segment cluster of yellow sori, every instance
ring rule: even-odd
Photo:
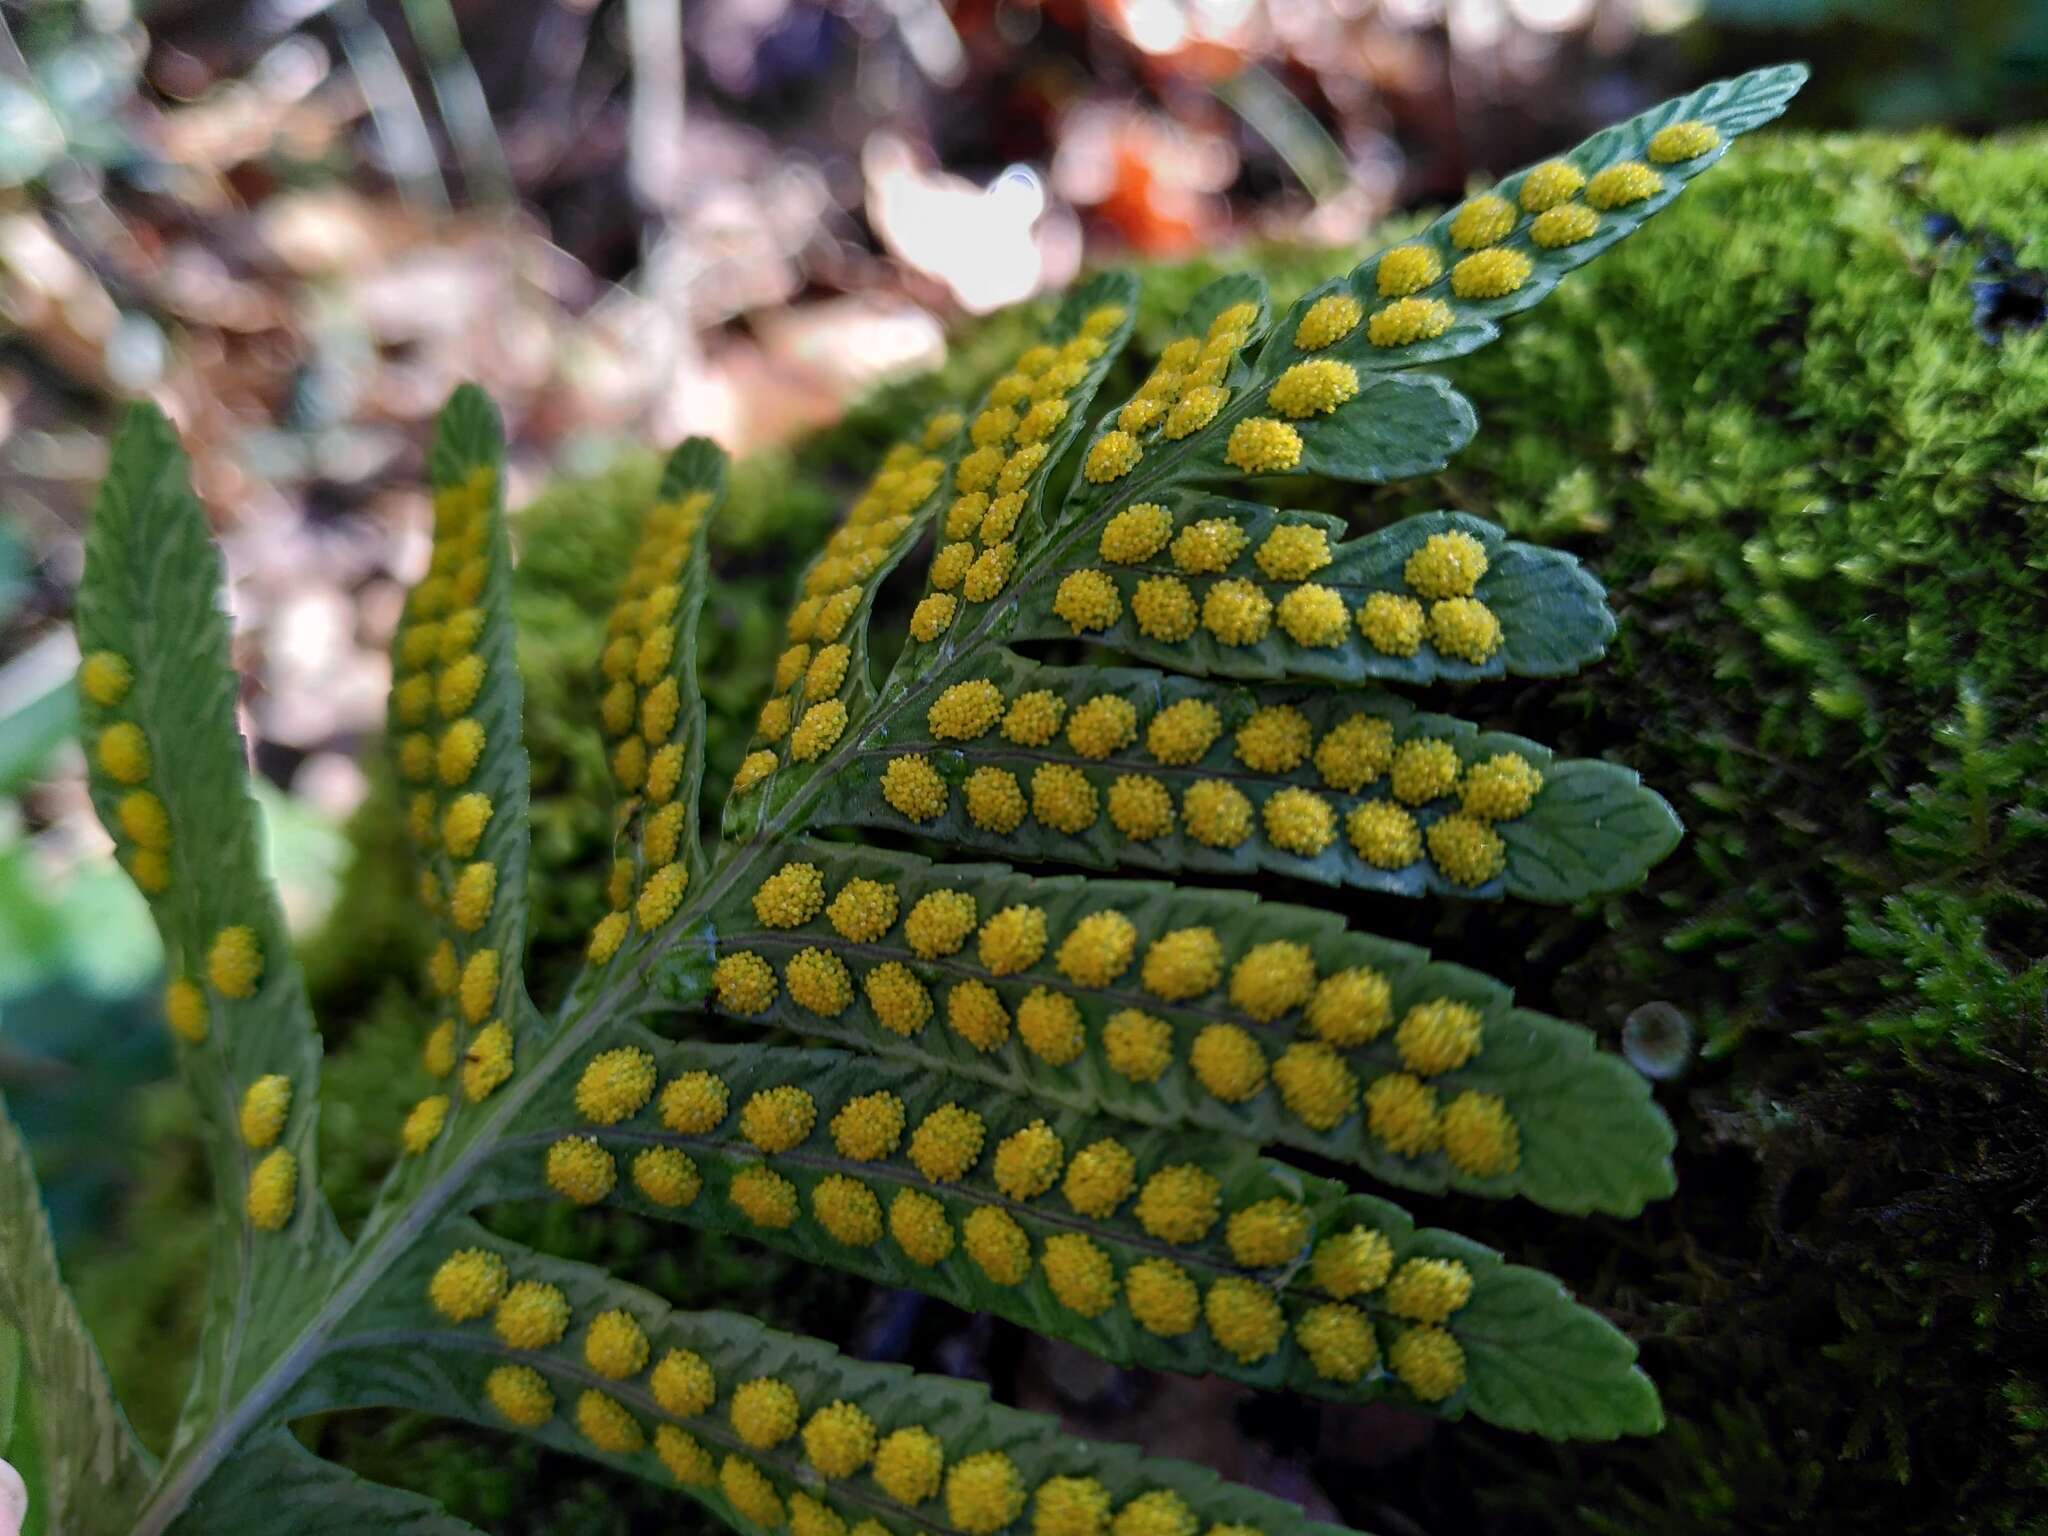
[[[116,788],[115,819],[128,848],[123,861],[138,886],[150,897],[163,896],[171,884],[172,829],[167,805],[149,786],[156,760],[142,725],[120,714],[135,681],[130,660],[109,649],[89,654],[82,663],[77,684],[94,726],[94,770]],[[248,1149],[263,1154],[252,1163],[244,1197],[245,1214],[255,1229],[281,1230],[295,1210],[298,1170],[295,1155],[280,1144],[292,1103],[292,1083],[286,1076],[265,1073],[246,1084],[239,1108],[239,1130]],[[201,982],[181,973],[169,982],[163,999],[167,1022],[179,1039],[196,1046],[208,1040],[217,1000],[238,1001],[253,998],[263,979],[266,959],[259,929],[246,922],[221,925],[207,943]]]
[[[1261,307],[1249,301],[1232,305],[1215,316],[1202,335],[1184,335],[1169,344],[1134,396],[1116,414],[1114,425],[1096,437],[1082,466],[1086,480],[1102,486],[1124,479],[1137,469],[1150,445],[1180,441],[1210,426],[1233,398],[1226,378],[1259,321]],[[1288,370],[1268,388],[1264,403],[1273,414],[1247,416],[1234,423],[1225,448],[1226,461],[1247,473],[1281,472],[1296,468],[1302,453],[1302,438],[1293,423],[1329,413],[1359,394],[1357,371],[1344,363],[1317,360]]]
[[[619,812],[622,826],[638,823],[640,882],[632,859],[617,859],[605,888],[610,909],[593,930],[587,950],[593,963],[606,964],[618,951],[635,924],[649,933],[673,916],[689,883],[683,846],[693,808],[679,797],[687,764],[677,659],[682,643],[681,588],[694,543],[714,496],[700,489],[656,504],[646,515],[641,538],[609,620],[601,665],[607,686],[600,702],[601,725],[610,743],[609,763],[624,798]]]
[[[842,1498],[864,1514],[880,1500],[917,1514],[927,1528],[990,1536],[1027,1518],[1037,1536],[1193,1536],[1204,1528],[1198,1511],[1170,1489],[1148,1489],[1119,1502],[1093,1476],[1066,1474],[1032,1480],[1006,1450],[948,1448],[955,1425],[920,1422],[907,1389],[900,1423],[878,1422],[866,1407],[827,1391],[804,1392],[783,1376],[725,1371],[687,1345],[664,1345],[631,1310],[613,1307],[583,1321],[577,1374],[631,1387],[658,1415],[652,1435],[631,1407],[598,1386],[583,1389],[572,1408],[578,1430],[596,1449],[615,1456],[655,1455],[680,1486],[718,1493],[749,1523],[802,1536],[890,1536],[890,1528],[869,1515],[850,1526],[836,1505]],[[427,1283],[428,1302],[448,1323],[483,1324],[511,1351],[538,1352],[559,1346],[577,1322],[562,1289],[541,1280],[514,1280],[503,1256],[470,1247],[446,1256]],[[495,1366],[483,1379],[483,1395],[500,1418],[525,1429],[548,1423],[557,1411],[554,1390],[538,1356]],[[1261,1536],[1258,1527],[1210,1524],[1206,1536]],[[1414,1323],[1405,1332],[1442,1332],[1435,1324]],[[1394,1294],[1383,1267],[1373,1285]],[[1440,1351],[1431,1355],[1440,1382],[1445,1358]]]
[[[890,447],[876,473],[804,576],[803,594],[786,623],[789,646],[779,655],[774,674],[774,693],[762,707],[755,728],[761,744],[746,756],[734,777],[733,793],[743,795],[768,779],[783,759],[802,764],[819,758],[837,744],[849,724],[849,708],[840,695],[846,689],[859,636],[851,626],[868,589],[898,547],[915,534],[917,512],[940,487],[946,467],[940,454],[961,429],[961,415],[949,411],[929,418],[912,436]]]
[[[1085,315],[1074,335],[1061,343],[1042,342],[1027,348],[992,386],[982,409],[966,425],[971,446],[954,468],[952,501],[944,514],[930,576],[930,593],[915,608],[910,627],[914,639],[929,643],[941,638],[959,612],[959,600],[985,604],[1004,589],[1017,563],[1019,526],[1033,491],[1050,466],[1053,440],[1066,423],[1095,363],[1126,316],[1122,306],[1105,305]]]
[[[1658,130],[1645,148],[1648,162],[1625,159],[1591,172],[1559,159],[1533,167],[1521,180],[1514,200],[1493,192],[1466,201],[1442,227],[1448,251],[1432,239],[1390,248],[1371,268],[1376,298],[1386,301],[1368,316],[1358,298],[1342,287],[1320,296],[1304,311],[1292,340],[1301,351],[1320,352],[1347,339],[1364,323],[1366,340],[1373,348],[1399,348],[1442,337],[1457,317],[1453,304],[1437,294],[1446,288],[1451,299],[1481,303],[1519,292],[1534,272],[1536,255],[1578,245],[1599,232],[1602,214],[1641,203],[1663,191],[1663,177],[1651,165],[1676,166],[1709,153],[1721,142],[1718,130],[1708,123],[1690,119]]]
[[[1118,511],[1103,525],[1097,553],[1112,570],[1087,567],[1068,572],[1055,592],[1053,610],[1077,635],[1108,630],[1122,619],[1127,607],[1137,633],[1157,643],[1182,644],[1204,631],[1215,643],[1232,647],[1255,646],[1276,633],[1305,649],[1333,649],[1347,642],[1354,624],[1364,641],[1383,656],[1414,657],[1426,642],[1442,655],[1477,665],[1487,662],[1503,644],[1500,620],[1474,591],[1490,565],[1483,542],[1462,530],[1430,535],[1403,566],[1406,591],[1375,590],[1354,611],[1337,588],[1311,579],[1337,558],[1321,526],[1278,522],[1255,547],[1237,518],[1195,510],[1180,520],[1158,503],[1138,503]],[[1229,574],[1246,557],[1255,569]]]
[[[967,817],[981,831],[1008,837],[1028,818],[1054,832],[1076,837],[1091,831],[1105,812],[1118,834],[1142,843],[1181,833],[1205,847],[1228,852],[1262,835],[1276,850],[1315,859],[1345,835],[1357,857],[1379,871],[1402,871],[1427,855],[1445,878],[1464,887],[1479,887],[1506,870],[1506,844],[1494,827],[1528,813],[1543,785],[1540,771],[1519,753],[1501,753],[1467,764],[1451,740],[1417,734],[1397,743],[1392,721],[1362,711],[1318,734],[1308,716],[1291,704],[1256,709],[1230,736],[1236,767],[1208,770],[1201,766],[1225,734],[1223,711],[1197,694],[1146,716],[1120,694],[1103,693],[1074,704],[1046,689],[1006,696],[992,680],[976,679],[951,685],[930,705],[926,724],[934,739],[976,757],[1061,749],[1086,762],[1041,761],[1026,781],[994,760],[973,768],[958,788]],[[900,753],[888,759],[879,782],[886,803],[914,823],[927,824],[947,812],[955,792],[925,753]],[[1241,785],[1248,777],[1292,774],[1312,766],[1324,789],[1290,783],[1274,789],[1257,806]],[[1120,771],[1107,760],[1136,757],[1140,744],[1158,771]],[[1432,805],[1438,811],[1425,829],[1417,814]],[[1004,745],[972,746],[998,731]],[[1183,781],[1177,800],[1166,779]],[[1384,783],[1384,792],[1365,799],[1362,793]]]
[[[1159,1337],[1179,1337],[1205,1322],[1218,1344],[1248,1365],[1280,1349],[1289,1327],[1282,1297],[1253,1277],[1311,1257],[1312,1285],[1329,1299],[1296,1310],[1292,1331],[1318,1376],[1349,1383],[1361,1380],[1380,1358],[1371,1320],[1356,1302],[1386,1284],[1383,1313],[1405,1325],[1438,1327],[1469,1298],[1472,1277],[1461,1262],[1416,1259],[1393,1271],[1394,1250],[1383,1234],[1355,1227],[1310,1248],[1318,1220],[1309,1203],[1280,1193],[1227,1201],[1219,1177],[1190,1162],[1143,1169],[1130,1146],[1108,1134],[1071,1148],[1042,1118],[996,1137],[979,1111],[948,1101],[912,1122],[903,1098],[885,1089],[847,1098],[827,1114],[808,1088],[786,1083],[752,1092],[734,1113],[732,1088],[722,1076],[699,1068],[680,1073],[659,1089],[654,1058],[635,1046],[601,1051],[587,1062],[574,1094],[578,1111],[597,1128],[615,1127],[651,1107],[667,1133],[700,1142],[707,1153],[745,1159],[726,1186],[729,1203],[753,1228],[788,1232],[803,1218],[804,1196],[773,1160],[814,1142],[842,1167],[809,1185],[809,1218],[836,1244],[870,1249],[886,1241],[926,1269],[961,1254],[993,1283],[1024,1285],[1036,1266],[1057,1303],[1095,1319],[1123,1300],[1139,1323]],[[1469,1007],[1441,998],[1416,1005],[1399,1026],[1396,1045],[1413,1072],[1450,1071],[1479,1050],[1479,1015]],[[1189,1250],[1185,1261],[1147,1257],[1120,1274],[1109,1250],[1083,1232],[1055,1230],[1036,1247],[1018,1216],[1058,1215],[1054,1197],[1083,1219],[1106,1223],[1124,1210],[1151,1242]],[[1345,972],[1310,995],[1323,1029],[1378,1032],[1391,1022],[1386,980],[1364,970]],[[545,1155],[546,1178],[555,1191],[581,1204],[603,1199],[616,1184],[614,1154],[593,1135],[558,1140]],[[687,1151],[662,1143],[636,1152],[631,1172],[639,1194],[659,1206],[689,1205],[703,1192],[703,1177]],[[1258,1046],[1236,1026],[1209,1026],[1195,1045],[1196,1071],[1211,1091],[1235,1091],[1251,1059],[1265,1072]],[[1438,1401],[1462,1382],[1462,1355],[1447,1335],[1431,1369],[1405,1370],[1398,1338],[1388,1352],[1389,1365],[1420,1395]],[[1240,962],[1230,986],[1239,1005],[1269,1012],[1275,1005],[1272,945]],[[1106,963],[1097,932],[1079,965],[1099,969]],[[993,1195],[962,1185],[980,1168]],[[929,1190],[958,1185],[950,1209]],[[1209,1080],[1217,1072],[1235,1075],[1228,1090]],[[1160,941],[1170,949],[1192,929]],[[1204,1292],[1189,1268],[1211,1280]],[[1309,1047],[1334,1060],[1329,1045]]]
[[[1196,925],[1168,931],[1141,948],[1137,925],[1117,910],[1094,911],[1054,934],[1043,909],[1022,902],[984,917],[972,893],[931,890],[911,901],[886,882],[855,877],[826,901],[823,872],[814,864],[791,861],[763,882],[752,901],[764,928],[788,931],[824,918],[833,936],[791,952],[780,972],[756,949],[728,947],[713,967],[714,999],[723,1010],[748,1017],[766,1012],[785,988],[792,1003],[820,1019],[837,1019],[863,997],[877,1025],[898,1039],[917,1036],[934,1017],[979,1052],[993,1052],[1016,1036],[1034,1057],[1052,1067],[1072,1068],[1088,1049],[1090,1031],[1076,997],[1111,987],[1136,967],[1135,985],[1175,1012],[1197,1004],[1205,1017],[1227,1010],[1269,1033],[1292,1016],[1305,1034],[1272,1056],[1253,1030],[1221,1019],[1201,1026],[1182,1045],[1171,1022],[1135,1006],[1122,1007],[1100,1023],[1095,1042],[1108,1069],[1135,1084],[1158,1084],[1170,1071],[1186,1071],[1194,1088],[1228,1104],[1247,1104],[1271,1089],[1287,1113],[1318,1133],[1330,1133],[1363,1106],[1366,1131],[1404,1158],[1442,1154],[1457,1171],[1479,1178],[1505,1174],[1519,1165],[1519,1136],[1501,1097],[1469,1089],[1444,1102],[1431,1080],[1467,1065],[1482,1049],[1481,1009],[1448,996],[1419,997],[1398,1014],[1388,978],[1363,964],[1322,971],[1309,944],[1285,940],[1254,943],[1232,961],[1214,928]],[[1346,1057],[1391,1032],[1398,1066]],[[856,978],[844,955],[877,962]],[[881,944],[900,925],[899,945]]]
[[[487,732],[473,712],[487,681],[484,602],[493,560],[493,509],[498,487],[494,469],[479,464],[459,483],[436,488],[433,500],[434,537],[428,573],[411,592],[394,646],[396,680],[392,700],[399,772],[409,786],[408,827],[420,860],[419,896],[443,933],[429,960],[426,979],[435,996],[448,999],[453,1013],[430,1033],[423,1055],[435,1077],[454,1071],[463,1032],[462,1084],[468,1099],[482,1099],[506,1079],[512,1071],[512,1036],[497,1014],[502,973],[502,956],[484,935],[500,892],[498,865],[478,855],[494,813],[492,797],[474,784],[488,745]],[[402,1144],[411,1155],[426,1151],[444,1126],[450,1100],[435,1094],[416,1105],[403,1126]]]

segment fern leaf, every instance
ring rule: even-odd
[[[1540,744],[1413,708],[1390,695],[1218,685],[1146,670],[1044,666],[997,649],[964,662],[922,720],[906,712],[866,738],[818,801],[824,822],[885,827],[976,851],[1089,866],[1231,874],[1262,872],[1401,895],[1502,896],[1560,904],[1631,888],[1677,845],[1681,829],[1668,804],[1616,764],[1558,759]],[[916,767],[930,767],[944,793],[889,793]],[[992,705],[967,715],[962,701],[983,697]]]
[[[449,1516],[431,1500],[364,1479],[308,1451],[288,1429],[276,1426],[251,1439],[223,1464],[169,1528],[174,1536],[208,1536],[231,1529],[239,1536],[365,1536],[480,1536],[473,1526]]]
[[[991,1311],[1119,1362],[1232,1378],[1353,1403],[1386,1397],[1454,1417],[1468,1410],[1554,1435],[1607,1436],[1655,1428],[1656,1400],[1625,1339],[1550,1283],[1536,1291],[1495,1253],[1448,1233],[1418,1230],[1399,1208],[1261,1157],[1249,1138],[1119,1121],[909,1062],[776,1047],[670,1044],[639,1031],[619,1034],[526,1109],[472,1197],[494,1200],[549,1198],[548,1159],[557,1145],[601,1147],[621,1174],[607,1199],[648,1215],[754,1239],[892,1285],[922,1289],[970,1312]],[[1403,1334],[1420,1325],[1441,1325],[1456,1343],[1465,1375],[1447,1391],[1406,1383],[1389,1362],[1404,1360]],[[1560,1339],[1540,1369],[1551,1391],[1536,1415],[1526,1405],[1529,1344]],[[1420,1303],[1419,1285],[1428,1278],[1468,1291],[1445,1316]],[[645,1091],[600,1101],[590,1085],[614,1079],[630,1060]],[[1369,1272],[1354,1278],[1336,1261],[1354,1250],[1370,1256]],[[1234,1330],[1235,1303],[1251,1309]]]
[[[32,1496],[46,1507],[46,1528],[91,1536],[121,1532],[148,1482],[152,1464],[116,1404],[99,1354],[63,1284],[28,1152],[0,1100],[0,1255],[0,1331],[17,1327],[28,1370],[15,1392],[33,1403],[32,1416],[16,1411],[14,1442],[25,1428],[33,1443],[20,1455],[0,1426],[0,1445],[29,1482]]]
[[[138,404],[125,418],[93,513],[77,602],[82,722],[89,748],[92,801],[157,919],[172,974],[165,1008],[181,1045],[179,1065],[207,1123],[209,1159],[219,1200],[202,1354],[171,1456],[240,1398],[268,1361],[268,1348],[323,1292],[343,1244],[317,1187],[315,1163],[320,1048],[279,904],[265,874],[262,836],[235,714],[237,679],[228,662],[228,624],[216,601],[221,569],[174,432],[156,409]]]
[[[673,997],[997,1085],[1031,1103],[1092,1110],[1148,1125],[1193,1125],[1258,1144],[1300,1147],[1406,1188],[1524,1196],[1557,1211],[1632,1214],[1672,1191],[1671,1132],[1639,1076],[1577,1027],[1517,1007],[1501,983],[1403,944],[1348,930],[1335,914],[1261,901],[1247,893],[1015,872],[1001,865],[946,865],[874,849],[810,842],[785,848],[783,863],[731,894],[708,918],[708,940],[674,951],[658,978]],[[1207,1066],[1198,1042],[1214,1026],[1210,1050],[1233,1046],[1238,1072]],[[1026,1009],[1034,993],[1061,1001]]]
[[[1225,1483],[1207,1469],[1078,1439],[1052,1420],[994,1404],[981,1385],[851,1359],[819,1341],[787,1335],[730,1312],[681,1312],[593,1267],[527,1253],[467,1223],[452,1223],[420,1244],[337,1334],[328,1358],[309,1378],[300,1405],[391,1403],[520,1429],[555,1447],[685,1491],[739,1529],[789,1527],[798,1533],[841,1533],[867,1519],[962,1536],[986,1536],[1066,1498],[1109,1515],[1147,1498],[1183,1523],[1247,1527],[1263,1536],[1333,1536],[1291,1504]],[[502,1265],[503,1298],[456,1323],[434,1314],[426,1301],[439,1267],[457,1256],[490,1255]]]

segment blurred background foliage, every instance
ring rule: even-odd
[[[1645,891],[1580,913],[1362,903],[1353,920],[1508,974],[1530,1002],[1585,1021],[1654,1077],[1682,1135],[1680,1196],[1636,1222],[1574,1227],[1451,1200],[1410,1203],[1557,1272],[1640,1340],[1673,1422],[1655,1441],[1572,1449],[1131,1373],[927,1301],[605,1213],[508,1208],[492,1220],[541,1247],[601,1260],[685,1305],[742,1307],[874,1356],[989,1380],[1004,1399],[1219,1469],[1382,1536],[1425,1532],[2048,1532],[2048,647],[2047,134],[2048,5],[2011,0],[985,0],[0,0],[0,1087],[33,1143],[69,1272],[144,1438],[162,1444],[184,1390],[210,1194],[156,1012],[159,956],[140,901],[112,867],[78,782],[66,620],[87,503],[117,402],[146,392],[178,419],[227,554],[259,798],[329,1045],[322,1172],[345,1223],[365,1211],[420,1079],[417,941],[390,794],[376,767],[390,628],[427,551],[419,469],[428,415],[457,380],[478,378],[507,410],[521,551],[517,597],[535,783],[533,978],[545,997],[599,905],[608,795],[591,714],[599,626],[661,443],[705,431],[741,454],[703,634],[715,806],[765,684],[788,576],[906,423],[977,388],[1032,329],[1030,301],[1093,263],[1144,262],[1143,347],[1217,269],[1261,269],[1283,300],[1482,180],[1706,78],[1792,56],[1817,67],[1786,134],[1747,144],[1671,212],[1451,373],[1481,409],[1481,438],[1440,477],[1365,493],[1306,485],[1281,500],[1377,523],[1453,505],[1578,552],[1606,579],[1624,623],[1610,663],[1563,689],[1474,688],[1459,711],[1634,766],[1678,804],[1692,835]],[[580,1536],[695,1524],[694,1505],[490,1434],[399,1415],[352,1415],[302,1427],[351,1466],[434,1494],[486,1529]]]

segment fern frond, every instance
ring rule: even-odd
[[[310,1452],[281,1424],[257,1435],[207,1484],[189,1506],[176,1529],[194,1532],[232,1531],[241,1536],[394,1536],[482,1536],[475,1528],[446,1514],[431,1499],[368,1481]]]

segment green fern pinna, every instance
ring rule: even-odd
[[[174,1445],[156,1466],[129,1440],[91,1371],[76,1371],[73,1433],[48,1435],[49,1506],[65,1531],[467,1530],[415,1496],[371,1485],[303,1450],[288,1422],[322,1410],[383,1404],[479,1420],[674,1486],[735,1524],[816,1536],[1184,1536],[1300,1533],[1300,1511],[1193,1467],[1081,1441],[966,1384],[858,1361],[731,1313],[683,1313],[605,1273],[501,1240],[470,1215],[498,1201],[570,1200],[735,1234],[1036,1329],[1118,1361],[1578,1438],[1655,1432],[1661,1410],[1628,1340],[1548,1278],[1347,1184],[1526,1198],[1556,1212],[1630,1214],[1672,1189],[1671,1132],[1637,1075],[1576,1026],[1516,1007],[1504,984],[1349,925],[1339,912],[1257,899],[1259,875],[1396,896],[1570,903],[1633,886],[1680,838],[1671,809],[1629,773],[1423,710],[1385,687],[1566,675],[1599,659],[1615,625],[1598,584],[1572,560],[1448,511],[1368,533],[1219,492],[1290,474],[1375,483],[1439,470],[1476,430],[1472,406],[1426,366],[1473,350],[1781,110],[1804,73],[1783,67],[1700,89],[1514,177],[1273,317],[1256,280],[1226,277],[1200,295],[1130,400],[1096,401],[1130,334],[1134,284],[1117,274],[1088,281],[970,412],[940,414],[891,451],[801,581],[774,683],[713,844],[699,839],[704,723],[693,648],[726,463],[701,440],[672,455],[611,619],[598,687],[619,806],[609,905],[570,994],[545,1012],[521,985],[528,814],[498,419],[474,389],[449,402],[431,450],[434,552],[397,635],[389,733],[410,819],[438,1018],[423,1052],[443,1088],[410,1111],[402,1159],[353,1242],[341,1235],[314,1178],[319,1046],[257,845],[212,549],[167,423],[138,409],[123,429],[93,522],[77,612],[95,802],[165,934],[183,1075],[207,1113],[220,1211],[204,1351]],[[868,651],[875,594],[900,561],[931,551],[897,662],[877,681]]]

